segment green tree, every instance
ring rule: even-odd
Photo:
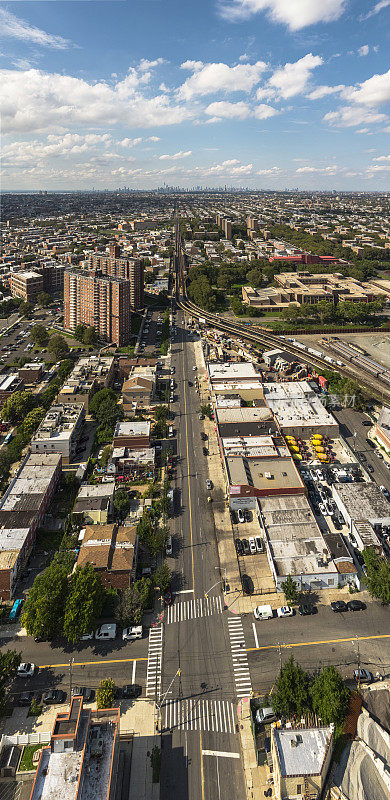
[[[275,690],[273,696],[272,704],[274,711],[278,714],[287,716],[300,715],[310,710],[311,702],[309,691],[309,676],[299,665],[295,663],[293,656],[290,656],[289,660],[285,663],[281,670],[278,678],[275,684]]]
[[[101,614],[104,594],[100,576],[95,571],[92,565],[88,563],[83,567],[77,567],[71,578],[65,607],[63,629],[65,637],[75,645],[85,633],[90,633],[95,629],[97,621]]]
[[[46,307],[50,304],[51,300],[51,299],[50,295],[46,292],[42,292],[37,295],[37,303],[42,307]]]
[[[390,602],[390,562],[385,558],[378,555],[373,548],[369,547],[363,551],[363,557],[365,562],[367,574],[363,579],[371,596],[379,600],[384,604],[388,605]]]
[[[165,424],[169,417],[169,410],[168,406],[162,405],[156,407],[154,414],[155,419],[157,422],[161,422]]]
[[[29,441],[42,421],[44,417],[46,412],[44,408],[40,406],[34,409],[27,414],[22,425],[22,433],[24,438]]]
[[[111,678],[104,678],[100,683],[97,692],[97,708],[112,708],[115,702],[116,686]]]
[[[64,610],[68,593],[68,581],[67,572],[64,567],[54,562],[41,574],[37,576],[31,588],[23,609],[22,622],[30,635],[51,639],[62,633],[63,627]]]
[[[85,344],[94,347],[92,348],[96,348],[98,344],[98,336],[95,327],[91,326],[85,330],[83,340]]]
[[[102,454],[100,458],[100,462],[103,467],[106,467],[111,457],[113,451],[113,447],[111,445],[107,445],[103,450]]]
[[[37,401],[37,397],[30,392],[26,391],[17,391],[10,396],[5,403],[1,411],[2,420],[3,419],[13,424],[22,421],[26,416],[34,407]]]
[[[86,326],[84,324],[80,324],[78,325],[77,325],[73,333],[74,338],[78,341],[83,342],[84,340],[84,335],[86,330]]]
[[[155,587],[159,587],[162,593],[166,591],[170,585],[171,581],[171,573],[167,564],[164,562],[159,566],[154,574],[153,578]]]
[[[300,592],[298,590],[296,582],[292,578],[290,574],[289,574],[286,579],[281,585],[282,590],[285,595],[286,601],[294,603],[298,601],[300,596]]]
[[[0,712],[3,712],[5,707],[6,689],[8,683],[15,675],[18,667],[21,661],[21,654],[13,650],[8,650],[0,652]]]
[[[50,339],[48,345],[48,350],[53,357],[57,361],[64,358],[69,352],[69,348],[68,344],[64,338],[58,334],[54,334]]]
[[[19,312],[23,315],[28,318],[31,316],[33,309],[33,305],[28,301],[22,301],[19,306]]]
[[[325,724],[341,722],[345,717],[348,709],[349,699],[349,693],[343,682],[340,674],[333,665],[328,667],[324,667],[314,679],[313,683],[310,689],[313,710],[317,716],[321,718],[322,724]]]
[[[115,491],[114,500],[114,507],[116,511],[121,518],[124,518],[128,512],[130,507],[130,499],[129,495],[127,491],[124,487],[120,487]]]
[[[103,424],[108,426],[113,425],[120,414],[120,410],[117,405],[117,397],[112,389],[108,388],[104,388],[95,393],[90,402],[89,407],[90,412],[95,418],[99,424]]]
[[[37,324],[32,327],[30,334],[30,338],[32,342],[40,347],[45,347],[49,340],[49,335],[47,330],[43,324]]]
[[[170,533],[170,529],[166,526],[157,526],[155,529],[152,525],[152,529],[147,541],[147,545],[149,550],[152,555],[157,555],[157,553],[161,552],[165,549]]]

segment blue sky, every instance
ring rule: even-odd
[[[128,187],[153,188],[160,185],[247,186],[251,188],[286,188],[372,190],[390,190],[390,0],[196,0],[66,0],[0,3],[0,109],[3,138],[3,189],[76,189]]]

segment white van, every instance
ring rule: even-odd
[[[141,639],[143,635],[143,629],[142,625],[138,626],[133,626],[123,629],[122,639],[128,641],[133,641],[137,639]]]
[[[273,613],[272,609],[270,605],[264,605],[262,606],[257,606],[254,610],[254,617],[258,620],[263,620],[270,619],[273,617]]]
[[[168,437],[171,438],[173,437],[174,433],[174,431],[173,426],[169,426],[168,431]]]
[[[168,556],[172,556],[173,551],[173,547],[172,538],[173,537],[169,536],[166,546],[166,555]]]
[[[96,630],[95,635],[95,639],[101,640],[105,640],[112,639],[116,638],[117,627],[115,623],[107,623],[102,625]]]

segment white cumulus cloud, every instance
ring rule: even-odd
[[[177,160],[181,159],[186,158],[191,155],[192,151],[188,150],[189,151],[180,151],[176,153],[171,155],[169,154],[164,154],[160,156],[159,155],[159,160]]]
[[[219,0],[218,6],[221,16],[230,21],[236,21],[247,19],[260,12],[267,12],[268,17],[274,22],[287,25],[290,30],[298,30],[322,22],[330,22],[338,19],[343,13],[345,6],[344,0]]]
[[[357,51],[359,56],[365,56],[369,54],[370,49],[368,45],[362,45]]]
[[[323,59],[319,56],[314,56],[311,52],[295,62],[286,64],[275,71],[268,82],[269,89],[274,91],[278,96],[286,99],[301,93],[305,90],[313,69],[323,64]]]
[[[241,64],[231,67],[223,62],[202,64],[201,62],[184,62],[180,67],[194,72],[179,88],[179,96],[187,100],[200,96],[222,91],[228,93],[240,91],[249,92],[259,83],[262,74],[266,68],[266,63],[259,61],[254,64]]]

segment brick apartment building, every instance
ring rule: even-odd
[[[74,269],[69,269],[64,272],[64,328],[72,332],[80,324],[94,326],[100,337],[105,340],[116,344],[120,346],[128,344],[130,336],[131,304],[130,297],[130,281],[116,278],[96,272],[90,272]]]
[[[28,270],[12,273],[10,279],[10,287],[12,295],[20,297],[27,301],[35,301],[37,297],[44,289],[43,275],[38,272],[26,271]]]
[[[87,525],[82,543],[78,555],[77,566],[84,567],[88,562],[92,565],[95,571],[99,573],[102,583],[105,588],[110,586],[119,589],[126,589],[135,577],[137,564],[138,550],[138,538],[135,526],[101,525]]]
[[[109,247],[109,253],[97,253],[90,256],[87,263],[90,270],[98,270],[102,273],[109,276],[126,280],[130,282],[130,302],[132,310],[136,310],[142,308],[144,304],[144,269],[142,260],[138,258],[132,258],[120,257],[120,246],[112,243]]]

